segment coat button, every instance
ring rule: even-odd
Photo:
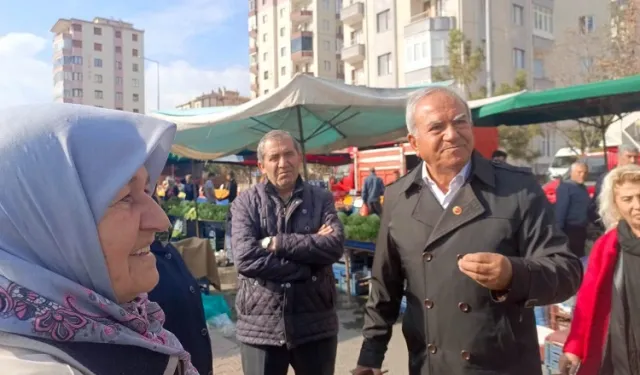
[[[466,361],[469,361],[471,358],[471,353],[465,350],[462,350],[461,353],[461,358]]]
[[[285,283],[285,288],[290,288],[291,286],[291,284],[289,283]]]
[[[190,285],[189,290],[193,295],[196,291],[194,286],[191,286]]]
[[[427,347],[428,351],[432,354],[435,354],[437,351],[437,347],[433,344],[428,344]]]
[[[173,257],[172,256],[170,253],[166,253],[168,254],[165,254],[165,258],[169,260]]]
[[[309,226],[305,226],[304,230],[305,228],[305,231],[309,231],[310,229],[310,227]]]
[[[306,214],[307,213],[307,209],[302,209],[302,214]]]
[[[429,299],[425,299],[424,302],[424,306],[428,309],[432,309],[434,307],[434,303],[433,301]]]
[[[316,276],[312,276],[312,280],[313,282],[317,281],[317,277]]]
[[[203,336],[207,336],[208,334],[208,330],[205,328],[204,327],[201,331],[201,335]]]
[[[466,313],[470,312],[471,308],[467,303],[461,302],[458,304],[458,308],[463,312]]]
[[[428,253],[423,253],[423,258],[426,262],[430,262],[433,258],[433,255],[431,253],[427,252]]]

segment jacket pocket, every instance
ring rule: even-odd
[[[501,370],[510,368],[513,361],[518,361],[518,356],[517,341],[514,333],[510,316],[507,309],[500,308],[493,311],[491,315],[483,322],[478,322],[484,326],[472,340],[471,348],[469,349],[470,355],[468,363],[471,367],[481,369]]]
[[[258,280],[244,279],[236,297],[236,306],[240,314],[245,316],[266,315],[273,315],[281,310],[283,299],[283,293],[268,287]]]

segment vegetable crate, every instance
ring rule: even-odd
[[[564,330],[560,330],[553,333],[548,336],[545,341],[544,354],[544,365],[547,374],[553,375],[560,374],[559,363],[560,357],[563,351],[563,347],[568,335],[568,331]]]
[[[361,285],[360,280],[368,276],[368,271],[365,272],[364,264],[351,263],[351,277],[350,281],[351,287],[351,295],[353,296],[368,295],[368,285]],[[344,263],[335,263],[333,266],[333,271],[337,284],[338,290],[347,293],[346,271],[346,267]]]

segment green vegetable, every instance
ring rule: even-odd
[[[178,198],[172,198],[162,204],[167,215],[183,218],[187,220],[226,221],[226,219],[229,206],[216,205],[208,203],[198,203],[196,211],[195,201],[183,201]]]
[[[349,240],[368,242],[375,242],[377,237],[380,225],[380,219],[376,214],[364,217],[356,213],[344,218],[343,222],[344,224],[344,228],[345,238]]]
[[[345,224],[348,218],[348,215],[344,212],[341,211],[337,213],[337,215],[339,219],[343,225]]]

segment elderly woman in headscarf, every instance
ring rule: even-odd
[[[633,164],[615,168],[604,177],[602,191],[599,197],[599,213],[608,231],[595,243],[590,255],[583,283],[577,295],[577,300],[569,335],[564,346],[564,354],[559,362],[562,374],[594,375],[631,375],[640,374],[640,281],[638,274],[640,270],[640,166]]]
[[[50,104],[6,109],[0,113],[0,176],[0,356],[0,373],[5,374],[67,374],[100,375],[123,374],[152,375],[197,374],[188,354],[174,335],[163,328],[164,314],[157,304],[148,300],[147,293],[159,282],[155,259],[149,249],[156,232],[166,230],[169,225],[167,217],[151,197],[150,181],[156,181],[167,158],[175,133],[175,125],[139,115],[90,107],[65,104]]]

